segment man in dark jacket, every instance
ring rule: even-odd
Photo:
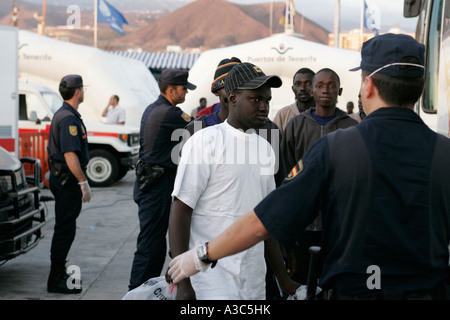
[[[322,69],[313,77],[313,93],[315,102],[315,106],[290,120],[283,135],[281,147],[287,169],[289,170],[293,168],[313,143],[326,134],[342,128],[346,128],[358,124],[355,120],[350,118],[347,113],[336,107],[337,99],[342,93],[339,76],[332,69]]]
[[[416,300],[449,299],[450,288],[449,273],[450,211],[450,177],[448,173],[448,160],[450,156],[450,139],[431,130],[413,109],[423,91],[425,70],[424,63],[425,46],[409,35],[388,33],[373,38],[363,43],[360,66],[355,69],[361,69],[361,98],[367,117],[357,126],[331,133],[320,139],[310,148],[299,163],[299,171],[271,193],[251,211],[244,215],[218,237],[209,241],[205,255],[206,259],[220,263],[220,258],[238,253],[271,236],[282,242],[292,240],[317,214],[317,206],[321,206],[323,217],[323,238],[321,251],[324,261],[318,284],[323,290],[326,299]],[[169,275],[175,283],[198,272],[194,262],[199,259],[193,250],[173,259],[170,264]]]
[[[331,69],[326,68],[318,71],[313,78],[312,86],[315,103],[315,107],[307,110],[289,121],[282,137],[281,150],[285,163],[285,168],[289,170],[293,169],[309,148],[320,138],[331,132],[356,125],[357,121],[349,117],[347,113],[336,107],[337,99],[342,93],[339,76]],[[296,263],[295,272],[293,276],[294,280],[302,284],[306,284],[309,262],[309,246],[319,246],[321,237],[321,219],[319,215],[300,237],[295,248],[288,248],[288,251],[293,250],[295,255]]]

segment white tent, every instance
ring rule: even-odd
[[[19,33],[19,69],[21,81],[31,82],[49,87],[57,92],[60,80],[64,76],[68,74],[80,74],[86,87],[85,99],[79,110],[85,121],[102,122],[101,115],[108,102],[111,95],[116,94],[120,97],[119,104],[126,108],[126,124],[139,127],[142,114],[146,107],[157,99],[159,90],[156,80],[146,66],[141,62],[109,53],[93,47],[75,44],[46,37],[22,29]]]
[[[352,101],[357,107],[358,95],[361,81],[360,72],[351,72],[347,70],[360,64],[360,53],[355,51],[336,48],[302,39],[297,36],[282,33],[270,37],[238,45],[205,51],[195,63],[189,73],[189,81],[198,86],[196,90],[189,92],[186,97],[186,101],[180,106],[184,111],[190,113],[192,109],[198,107],[200,97],[206,97],[209,105],[218,102],[218,98],[212,94],[210,90],[216,68],[219,62],[225,58],[237,57],[244,62],[250,62],[261,68],[267,75],[274,74],[280,76],[283,81],[282,88],[272,89],[272,99],[269,117],[273,119],[279,109],[294,102],[294,95],[291,88],[295,72],[302,67],[307,67],[316,72],[322,68],[330,68],[337,72],[340,77],[343,90],[342,96],[338,97],[338,107],[345,111],[347,102]]]

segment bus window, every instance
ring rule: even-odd
[[[444,0],[432,1],[432,4],[428,34],[428,42],[426,45],[426,71],[425,75],[426,79],[426,83],[423,98],[423,102],[422,106],[424,111],[430,113],[437,113],[438,93],[439,65],[440,38],[442,14]]]

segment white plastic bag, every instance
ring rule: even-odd
[[[121,300],[175,300],[176,298],[177,289],[176,284],[170,283],[172,284],[167,283],[164,275],[159,277],[151,278],[144,283],[138,287],[134,289],[129,291]]]
[[[287,299],[288,300],[306,300],[307,296],[307,286],[305,285],[300,285],[302,286],[298,287],[294,295],[289,295]],[[319,287],[317,287],[316,290],[316,295],[317,295],[323,290]]]

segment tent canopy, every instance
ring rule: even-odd
[[[261,68],[267,75],[276,74],[283,80],[282,88],[272,89],[272,99],[269,117],[273,119],[278,110],[294,102],[294,95],[292,89],[294,73],[301,68],[306,67],[316,72],[323,68],[333,69],[340,77],[343,93],[338,99],[338,107],[346,112],[346,102],[351,101],[357,105],[361,79],[360,72],[353,72],[347,71],[360,64],[360,53],[355,51],[336,48],[302,39],[294,35],[282,34],[277,34],[270,37],[238,45],[218,49],[214,49],[203,52],[193,66],[189,73],[189,81],[197,86],[196,90],[188,92],[185,102],[179,106],[187,113],[198,106],[201,97],[205,97],[209,105],[218,102],[218,97],[212,94],[210,90],[216,68],[219,62],[225,58],[237,57],[244,62],[250,62]]]
[[[193,65],[200,55],[200,53],[191,53],[169,52],[138,52],[116,51],[110,51],[110,53],[121,56],[140,61],[148,68],[152,70],[162,70],[166,68],[174,68],[190,70]]]

